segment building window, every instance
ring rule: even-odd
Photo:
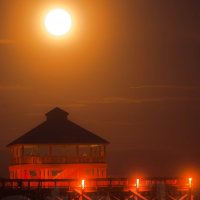
[[[90,155],[90,147],[85,145],[86,146],[79,146],[79,155],[83,157],[86,157]]]
[[[94,169],[92,169],[92,176],[94,176],[95,172],[94,173]]]
[[[100,155],[102,158],[105,154],[104,153],[104,146],[101,146],[100,149]]]
[[[76,156],[76,146],[72,145],[67,146],[65,147],[66,155],[67,156]]]
[[[32,147],[28,147],[28,146],[24,148],[24,154],[25,156],[29,156],[33,155],[33,148]]]
[[[62,172],[62,170],[52,170],[52,176],[56,176]]]
[[[18,174],[17,169],[14,173],[14,178],[18,178],[19,177]]]
[[[27,170],[24,170],[24,178],[28,178],[28,175]]]
[[[86,176],[89,176],[90,174],[90,169],[86,169]]]
[[[37,175],[36,171],[34,170],[30,170],[30,176],[32,177],[36,177]]]
[[[12,178],[16,178],[14,176],[14,172],[12,171],[10,171],[10,177]]]
[[[53,146],[52,147],[52,155],[55,156],[66,156],[66,146],[62,145],[55,145]]]
[[[91,149],[91,153],[93,157],[97,157],[99,153],[99,146],[92,146]]]
[[[38,147],[38,156],[48,156],[49,154],[49,147],[46,145],[42,146],[42,145]]]
[[[102,177],[104,177],[104,170],[102,168],[101,174],[102,172]]]

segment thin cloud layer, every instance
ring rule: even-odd
[[[83,104],[83,102],[78,103],[80,102],[75,102],[63,104],[58,104],[48,103],[50,104],[46,103],[48,104],[42,103],[38,103],[32,104],[32,106],[37,107],[41,107],[47,109],[51,109],[57,106],[64,109],[71,108],[77,108],[84,107],[88,104],[85,103],[85,100]]]
[[[75,102],[82,105],[97,104],[135,104],[144,103],[165,102],[191,102],[196,101],[194,102],[200,101],[200,86],[198,85],[185,85],[181,86],[173,85],[144,85],[140,86],[135,86],[129,87],[133,90],[130,90],[128,94],[124,94],[123,96],[111,96],[98,98],[86,101]]]
[[[0,45],[13,44],[14,44],[14,41],[13,40],[5,39],[0,39]]]
[[[188,90],[200,90],[200,86],[198,85],[194,85],[190,86],[184,85],[180,86],[182,85],[143,85],[139,86],[132,86],[129,88],[134,89],[173,89]]]
[[[196,85],[189,86],[185,85],[184,86],[170,85],[144,85],[140,86],[131,86],[130,89],[131,89],[128,94],[126,94],[119,96],[108,96],[89,99],[67,102],[64,104],[60,104],[56,105],[52,103],[47,104],[43,103],[32,104],[34,105],[32,106],[48,108],[52,108],[56,106],[59,106],[66,109],[69,108],[79,108],[97,104],[101,105],[106,104],[136,104],[147,103],[172,102],[170,103],[177,102],[187,102],[185,103],[194,102],[199,102],[200,100],[200,86]]]
[[[107,97],[100,100],[95,101],[97,102],[92,102],[90,103],[105,104],[135,104],[142,103],[165,102],[175,102],[180,101],[184,102],[195,101],[200,101],[200,98],[181,97],[175,97],[171,96],[173,97],[158,97],[140,98],[132,98],[114,97]]]
[[[10,91],[23,90],[27,89],[27,87],[19,85],[0,85],[0,91]]]
[[[132,104],[148,103],[165,102],[187,102],[196,101],[200,101],[200,98],[182,97],[176,97],[170,96],[172,97],[158,97],[140,98],[135,98],[117,97],[107,97],[96,99],[97,100],[80,101],[77,103],[67,105],[67,103],[64,107],[68,108],[71,107],[83,107],[95,104]]]

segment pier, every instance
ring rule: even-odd
[[[98,179],[89,179],[85,180],[69,179],[3,179],[0,182],[0,198],[3,199],[6,197],[17,196],[22,196],[28,199],[32,200],[53,199],[64,200],[68,199],[73,200],[130,200],[193,200],[194,196],[192,188],[192,178],[185,179],[177,178],[147,178],[141,179],[129,180],[125,178],[100,178]]]
[[[22,196],[30,200],[64,200],[68,199],[73,200],[190,200],[194,199],[193,188],[193,182],[192,178],[168,178],[164,177],[156,178],[135,178],[131,179],[123,178],[110,178],[107,172],[107,151],[108,141],[81,127],[68,119],[69,113],[59,108],[55,108],[46,113],[46,121],[45,121],[13,141],[7,145],[10,151],[9,179],[0,179],[0,200],[13,196],[12,200],[18,198],[15,196]]]

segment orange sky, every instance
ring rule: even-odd
[[[109,150],[110,173],[126,175],[139,171],[149,174],[172,174],[184,165],[193,168],[200,167],[199,156],[200,108],[199,104],[200,98],[199,56],[200,42],[199,38],[200,32],[199,24],[200,20],[199,12],[200,4],[198,0],[184,1],[180,4],[173,0],[153,1],[143,0],[126,1],[118,0],[105,1],[77,0],[59,1],[45,0],[41,1],[29,0],[2,0],[0,4],[0,124],[1,139],[0,144],[2,157],[5,157],[5,145],[37,124],[44,120],[44,113],[53,107],[58,106],[70,112],[70,119],[106,138],[111,142]],[[45,32],[43,25],[43,18],[46,12],[55,6],[62,6],[71,12],[73,20],[73,27],[71,33],[60,39],[56,39]],[[123,163],[120,169],[115,166],[118,162]],[[4,174],[6,168],[4,163],[1,168]]]

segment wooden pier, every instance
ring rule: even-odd
[[[8,197],[12,199],[16,200],[18,196],[22,196],[27,200],[46,200],[44,199],[64,200],[68,199],[73,200],[166,200],[192,200],[194,196],[192,191],[193,185],[192,178],[181,179],[179,178],[135,178],[131,180],[124,178],[108,178],[107,169],[107,161],[106,163],[108,141],[78,125],[68,119],[69,113],[57,107],[45,114],[47,120],[42,123],[8,144],[10,150],[11,160],[9,167],[10,179],[4,179],[0,180],[0,199],[4,200]]]
[[[133,200],[185,200],[200,199],[199,197],[194,197],[192,189],[192,179],[164,178],[147,178],[141,179],[129,180],[125,178],[100,178],[98,179],[79,180],[75,179],[28,179],[24,180],[20,179],[4,179],[0,180],[0,199],[13,196],[13,199],[16,199],[16,196],[23,196],[28,198],[26,199],[35,200],[51,199],[64,200],[68,199],[75,200]]]

